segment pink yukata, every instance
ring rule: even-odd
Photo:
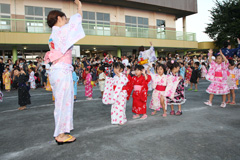
[[[166,97],[172,98],[173,100],[175,91],[177,88],[179,82],[178,77],[176,77],[169,75],[165,75],[164,73],[161,77],[159,74],[150,74],[152,79],[152,87],[154,90],[152,94],[152,100],[151,100],[149,108],[155,110],[160,111],[160,108],[162,108],[160,101],[161,96],[163,96],[165,100],[165,107],[167,111],[167,101]],[[160,88],[162,89],[159,89]]]
[[[92,76],[89,72],[86,77],[85,92],[85,96],[90,98],[91,97],[92,97],[93,92],[91,83],[92,79]]]
[[[202,78],[206,78],[207,72],[207,70],[205,66],[203,65],[202,64],[201,72],[201,76]]]
[[[127,122],[126,113],[126,105],[128,94],[128,89],[127,87],[128,79],[124,74],[120,73],[120,77],[119,78],[116,74],[114,77],[115,78],[106,77],[105,84],[105,88],[102,101],[103,101],[104,104],[112,104],[111,109],[111,124],[123,124]]]
[[[230,90],[227,84],[228,70],[229,63],[222,62],[221,64],[217,64],[216,62],[212,60],[210,69],[209,70],[206,79],[210,81],[211,83],[207,89],[206,92],[210,94],[219,95],[225,95],[229,93],[230,91]]]
[[[34,76],[34,72],[32,71],[29,76],[30,87],[31,89],[35,89],[36,87],[35,79]]]
[[[232,89],[237,90],[238,89],[237,84],[237,82],[240,76],[239,74],[239,70],[236,68],[232,69],[234,70],[229,70],[231,80],[232,82],[230,86],[229,84],[229,88]]]
[[[82,27],[82,16],[79,14],[75,14],[70,18],[69,23],[61,27],[54,26],[52,29],[52,33],[49,39],[49,43],[50,51],[46,53],[44,58],[45,64],[50,62],[54,62],[50,69],[49,78],[55,100],[55,111],[54,109],[55,126],[54,137],[56,137],[60,134],[65,133],[70,133],[71,130],[73,130],[73,117],[74,93],[72,73],[73,72],[72,61],[72,52],[73,46],[76,42],[85,37],[84,31]]]

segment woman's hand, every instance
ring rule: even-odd
[[[74,1],[75,3],[78,7],[82,7],[81,1],[80,0],[76,0]]]

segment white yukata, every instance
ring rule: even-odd
[[[105,88],[102,101],[103,101],[104,104],[112,104],[111,111],[111,124],[123,124],[127,122],[126,113],[125,114],[126,108],[126,103],[128,94],[126,85],[128,81],[128,79],[125,75],[121,73],[119,78],[116,74],[114,77],[114,78],[107,77],[105,81]]]
[[[174,95],[175,92],[171,92],[174,91],[175,91],[178,85],[179,81],[177,77],[172,76],[163,74],[161,77],[159,74],[150,74],[152,79],[152,87],[154,90],[152,96],[152,100],[151,100],[149,108],[155,110],[160,111],[160,108],[162,108],[160,101],[161,96],[164,96],[165,107],[167,111],[167,101],[166,97],[173,99]],[[160,91],[156,89],[157,85],[166,87],[165,91]]]
[[[105,80],[103,81],[99,81],[99,87],[101,92],[103,92],[105,87]],[[99,79],[102,79],[100,80],[105,79],[104,77],[105,73],[103,72],[99,75]]]
[[[31,89],[35,89],[36,87],[35,79],[34,76],[34,72],[32,71],[29,76],[30,87]]]
[[[82,27],[82,16],[79,14],[75,14],[70,18],[69,23],[61,27],[54,26],[52,29],[52,33],[50,37],[49,42],[50,51],[46,53],[44,60],[46,64],[50,62],[54,62],[53,63],[50,69],[49,76],[50,83],[52,88],[55,99],[55,111],[54,109],[55,126],[54,137],[56,137],[60,134],[65,133],[70,133],[71,130],[73,130],[73,120],[74,90],[72,74],[73,69],[72,64],[72,51],[74,43],[86,36]]]

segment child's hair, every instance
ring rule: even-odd
[[[51,28],[57,23],[59,15],[60,17],[64,17],[65,16],[66,17],[65,13],[62,12],[58,10],[54,10],[50,11],[47,17],[47,23],[50,28]]]
[[[113,68],[120,68],[121,70],[121,63],[117,62],[116,62],[114,63],[113,64]]]
[[[206,66],[207,65],[203,62],[202,61],[202,65]]]
[[[90,72],[90,69],[89,68],[85,68],[85,72],[88,71],[86,72]]]
[[[127,69],[131,69],[130,64],[129,66],[128,64]]]
[[[184,63],[181,62],[180,64],[184,66]]]
[[[42,68],[45,69],[46,67],[47,66],[43,65]]]
[[[104,66],[100,66],[99,69],[100,70],[104,72],[105,71],[105,67]]]
[[[175,68],[179,67],[179,63],[171,60],[172,61],[168,61],[167,63],[167,67],[171,70],[173,70],[173,68]]]
[[[188,65],[191,66],[191,62],[189,62]]]
[[[224,45],[224,48],[226,48],[231,44],[227,41],[225,41],[223,45]]]
[[[17,66],[18,67],[14,68],[14,72],[16,70],[20,71],[20,68]]]
[[[229,58],[229,63],[232,67],[233,66],[235,65],[234,60],[230,59]]]
[[[120,66],[123,71],[125,67],[124,64],[120,63]]]
[[[193,63],[198,66],[201,64],[198,62]]]
[[[141,71],[145,68],[141,65],[136,65],[135,68],[135,70],[140,70]]]
[[[34,71],[34,69],[35,68],[31,67],[30,70]]]
[[[157,69],[161,67],[164,71],[164,74],[166,72],[166,68],[165,65],[158,63],[158,65],[156,67],[156,72],[157,70]]]
[[[7,71],[9,71],[9,68],[6,68]]]

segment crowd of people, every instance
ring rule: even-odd
[[[42,87],[53,92],[53,99],[55,102],[55,108],[54,112],[55,124],[54,138],[57,144],[72,143],[77,139],[69,134],[73,127],[73,111],[74,101],[77,97],[77,85],[81,83],[85,85],[85,95],[88,101],[92,100],[94,96],[92,87],[99,86],[101,93],[101,97],[103,104],[111,104],[111,124],[125,125],[127,121],[126,112],[126,103],[132,94],[133,101],[132,105],[133,119],[139,119],[144,120],[148,117],[147,112],[147,100],[149,96],[148,91],[152,91],[152,96],[149,108],[153,110],[152,116],[156,115],[158,111],[163,110],[162,117],[167,117],[167,105],[171,108],[170,115],[182,116],[182,106],[186,100],[185,93],[186,87],[190,84],[189,92],[193,90],[193,84],[195,88],[194,91],[198,91],[197,86],[201,78],[209,80],[211,83],[206,91],[209,95],[209,99],[205,104],[211,107],[214,95],[222,95],[222,102],[220,106],[224,108],[227,104],[236,105],[234,90],[238,89],[238,84],[240,64],[240,40],[238,39],[238,47],[232,50],[230,43],[226,42],[223,49],[215,53],[210,49],[207,55],[202,54],[192,57],[188,54],[183,56],[169,54],[165,57],[156,57],[153,45],[147,51],[143,46],[139,47],[138,55],[117,57],[104,53],[102,61],[98,55],[93,58],[87,59],[87,57],[79,58],[72,64],[72,47],[78,40],[82,39],[85,35],[82,25],[82,6],[80,0],[75,0],[78,9],[76,14],[71,17],[68,23],[66,16],[63,12],[56,10],[51,11],[47,18],[47,22],[52,31],[49,41],[49,45],[50,51],[46,53],[43,64],[42,58],[38,57],[35,62],[27,62],[23,59],[19,59],[13,64],[11,60],[4,64],[2,58],[0,58],[0,72],[1,90],[5,85],[5,90],[9,91],[13,88],[18,88],[19,104],[19,110],[26,110],[26,105],[31,104],[29,90],[38,87]],[[177,111],[175,112],[175,106],[177,106]]]

